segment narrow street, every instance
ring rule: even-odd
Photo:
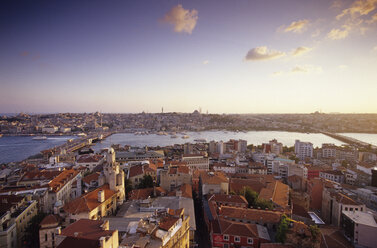
[[[209,237],[209,232],[205,223],[203,213],[202,203],[200,199],[201,198],[198,198],[194,197],[194,203],[196,222],[196,227],[195,240],[198,245],[197,247],[202,248],[206,248],[211,247],[211,245]]]

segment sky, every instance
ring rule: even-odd
[[[210,113],[310,113],[315,111],[353,113],[377,113],[377,0],[319,0],[313,1],[291,0],[230,1],[210,0],[172,1],[145,0],[131,1],[120,0],[108,1],[51,1],[12,1],[2,0],[0,6],[0,113],[31,112],[45,113],[58,112],[114,112],[118,113],[159,112],[163,106],[165,112],[191,112],[199,108]]]

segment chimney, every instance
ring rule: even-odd
[[[105,194],[104,190],[100,190],[99,192],[98,190],[98,201],[101,203],[105,201]]]

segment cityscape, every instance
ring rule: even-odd
[[[102,248],[349,248],[374,248],[377,243],[377,73],[377,0],[261,1],[257,0],[229,1],[148,0],[144,1],[48,1],[4,0],[0,9],[0,105],[0,248],[71,248],[75,247]]]

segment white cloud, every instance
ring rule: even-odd
[[[284,28],[284,32],[288,32],[301,33],[305,30],[309,23],[309,20],[305,19],[303,20],[295,21],[290,24],[289,26]]]
[[[170,24],[174,25],[174,31],[179,33],[184,32],[190,34],[191,34],[195,27],[197,23],[198,17],[198,11],[194,9],[190,10],[186,9],[183,8],[181,4],[177,4],[179,5],[175,6],[167,13],[165,15],[162,19],[162,21]]]
[[[205,60],[201,63],[204,65],[205,65],[209,64],[209,60]]]
[[[351,29],[352,28],[348,25],[344,25],[343,24],[342,29],[333,29],[328,33],[327,37],[333,40],[338,40],[346,38],[349,34],[349,32]]]
[[[343,10],[342,13],[335,17],[339,20],[342,18],[349,15],[350,16],[353,18],[357,16],[360,16],[367,15],[374,10],[377,6],[377,0],[357,0],[352,3],[351,7],[348,8]]]
[[[300,56],[312,50],[312,48],[302,46],[297,48],[292,52],[293,56]]]
[[[274,50],[270,50],[265,46],[260,46],[262,47],[257,47],[252,49],[248,51],[247,55],[245,56],[245,60],[251,60],[255,61],[264,60],[269,60],[276,59],[280,57],[285,56],[285,53],[280,51]]]
[[[292,68],[290,72],[294,74],[295,73],[322,73],[322,67],[318,66],[310,65],[297,65],[293,68]]]

